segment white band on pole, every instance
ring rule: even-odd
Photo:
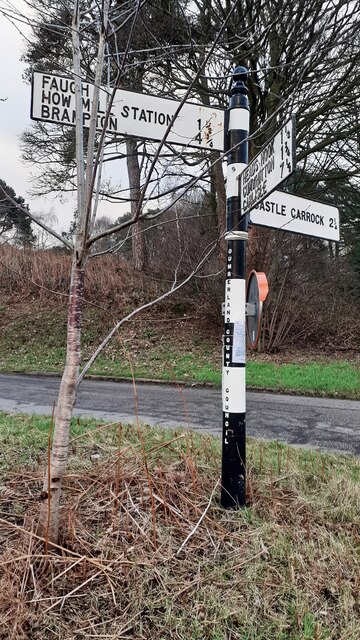
[[[245,390],[245,367],[223,367],[222,376],[222,393],[223,411],[231,413],[245,413],[246,409]]]
[[[235,130],[240,130],[249,131],[250,114],[247,109],[239,108],[233,108],[235,109],[230,109],[228,131]]]
[[[245,280],[239,279],[227,278],[225,286],[225,323],[233,323],[239,321],[245,321],[245,293],[246,285]]]
[[[248,239],[248,232],[240,231],[233,231],[226,233],[224,237],[226,241],[239,240],[243,240],[247,241]]]

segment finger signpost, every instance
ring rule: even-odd
[[[266,198],[254,208],[250,212],[250,223],[282,230],[339,242],[340,236],[339,213],[338,208],[322,203],[310,200],[291,194],[279,191],[274,191],[270,196]]]
[[[242,67],[237,67],[234,71],[232,88],[227,117],[228,126],[225,132],[225,150],[227,154],[227,181],[226,226],[227,256],[225,294],[225,321],[223,341],[222,392],[223,414],[222,445],[222,471],[221,504],[225,507],[234,507],[245,504],[246,496],[246,444],[245,421],[245,364],[246,360],[245,315],[246,261],[247,220],[245,216],[241,216],[237,175],[246,168],[248,159],[249,111],[246,81],[248,72]]]
[[[107,130],[110,135],[132,136],[160,142],[171,124],[167,139],[168,143],[210,150],[223,150],[224,128],[224,110],[186,102],[182,106],[178,115],[174,118],[175,113],[181,103],[179,101],[146,94],[117,89],[108,119]],[[74,126],[76,121],[74,79],[57,75],[34,72],[32,82],[31,119],[60,124]],[[82,81],[82,93],[83,127],[89,127],[94,85]],[[105,119],[109,90],[101,87],[97,109],[96,124],[98,129],[102,129]]]
[[[240,192],[241,212],[244,214],[250,211],[288,177],[292,174],[295,166],[295,118],[291,117],[280,130],[272,138],[247,166],[241,174],[240,179]]]
[[[243,132],[244,126],[238,127],[238,131],[233,130],[231,123],[235,122],[234,109],[248,109],[246,84],[247,72],[245,68],[239,67],[234,70],[234,79],[228,111],[229,128],[225,135],[228,164],[227,179],[227,256],[225,302],[224,310],[225,320],[223,363],[223,402],[222,483],[221,504],[225,507],[238,507],[246,504],[246,415],[245,386],[245,325],[249,347],[253,348],[257,346],[260,334],[262,304],[267,294],[268,287],[265,274],[251,272],[245,297],[247,223],[280,229],[335,241],[339,241],[339,213],[337,208],[274,190],[295,170],[295,119],[291,116],[249,164],[247,164],[247,134]]]
[[[96,126],[101,129],[106,120],[109,134],[118,134],[160,141],[168,131],[167,142],[202,149],[224,151],[227,161],[227,185],[226,226],[227,256],[225,289],[222,382],[222,407],[223,411],[221,504],[225,507],[238,507],[246,504],[246,406],[245,395],[246,333],[250,347],[255,348],[259,340],[262,304],[267,295],[268,287],[265,274],[252,271],[246,289],[246,244],[248,237],[248,223],[312,236],[332,241],[339,241],[339,213],[336,207],[301,198],[295,195],[275,190],[295,170],[295,118],[291,116],[248,165],[249,111],[247,82],[247,70],[243,67],[235,67],[228,111],[131,92],[116,90],[109,118],[105,120],[108,91],[102,87],[97,107]],[[74,81],[70,78],[33,72],[31,118],[58,124],[74,125],[76,120]],[[83,127],[89,127],[94,86],[82,81]]]

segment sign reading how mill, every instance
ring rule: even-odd
[[[166,139],[167,143],[212,150],[224,150],[224,110],[185,102],[176,118],[173,117],[181,102],[155,96],[118,89],[109,115],[107,127],[108,133],[160,141],[164,136],[168,127],[172,126]],[[49,74],[34,72],[32,86],[31,119],[75,126],[76,118],[74,81],[70,78]],[[89,127],[94,85],[82,81],[83,127]],[[97,128],[101,130],[105,121],[109,91],[102,87],[97,110]]]

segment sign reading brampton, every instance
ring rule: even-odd
[[[168,143],[205,149],[223,151],[224,145],[224,114],[223,110],[185,102],[174,122],[173,119],[180,102],[173,100],[117,89],[107,125],[108,134],[131,136],[158,141],[162,140],[168,126],[172,124],[171,129],[166,139]],[[34,72],[32,83],[31,119],[76,126],[76,121],[74,81],[70,78],[49,74]],[[89,127],[94,86],[82,81],[83,125]],[[101,88],[97,112],[97,128],[101,129],[104,123],[109,92],[105,88]]]
[[[282,128],[266,145],[247,166],[242,173],[239,181],[240,185],[241,209],[242,214],[248,213],[252,209],[262,200],[267,196],[294,171],[295,130],[295,120],[292,116]]]
[[[339,242],[340,236],[339,211],[336,207],[307,199],[287,193],[279,191],[274,191],[271,196],[265,199],[255,208],[250,211],[250,223],[262,226],[270,227],[286,231],[308,235]]]

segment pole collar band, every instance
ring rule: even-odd
[[[248,232],[242,231],[232,231],[225,234],[225,241],[242,240],[247,241],[248,239]]]

